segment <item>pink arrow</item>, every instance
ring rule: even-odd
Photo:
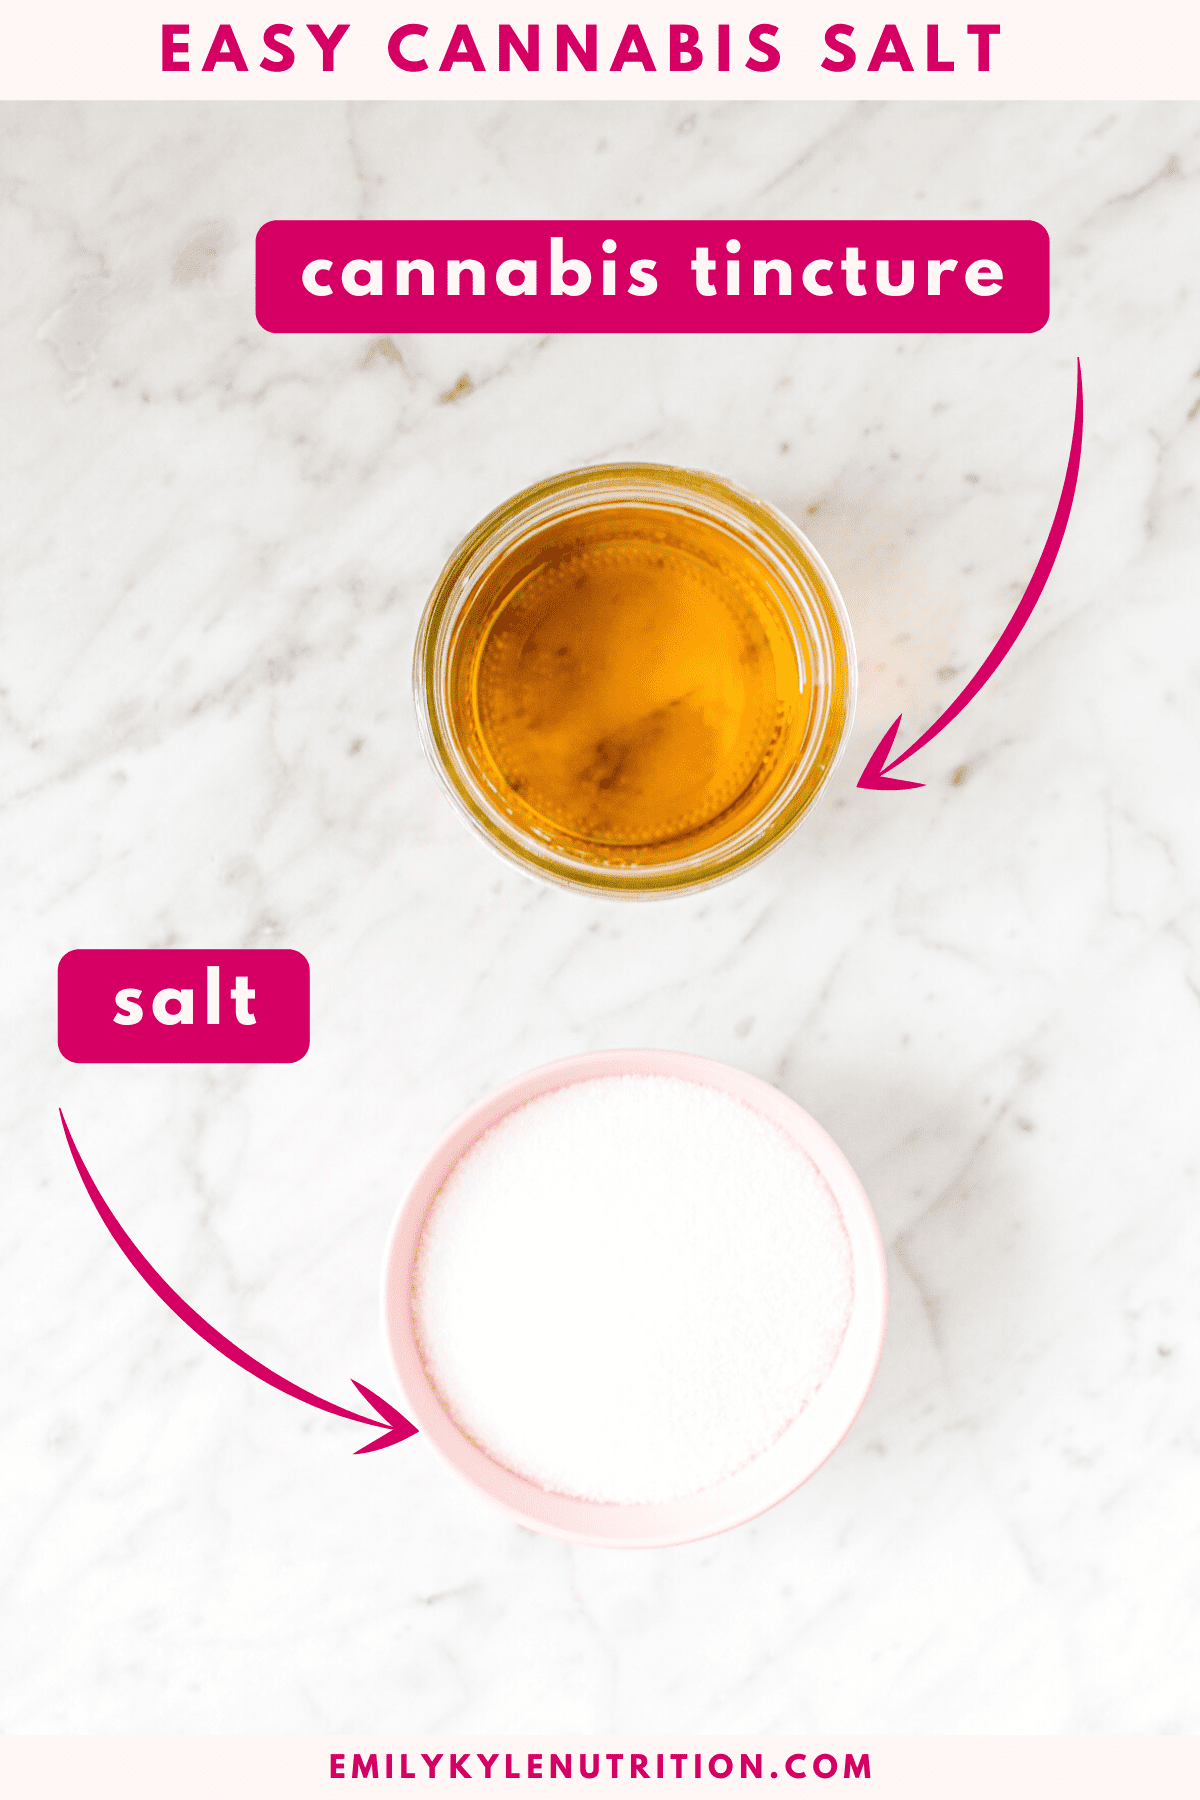
[[[245,1352],[207,1322],[159,1275],[118,1221],[102,1197],[82,1159],[60,1109],[60,1117],[72,1157],[90,1197],[105,1226],[132,1265],[163,1302],[201,1338],[241,1368],[284,1393],[324,1411],[377,1429],[381,1422],[388,1427],[385,1433],[359,1448],[356,1455],[383,1449],[415,1435],[418,1429],[390,1403],[356,1380],[352,1383],[377,1412],[377,1417],[364,1416],[325,1400],[276,1373]]]
[[[859,788],[893,790],[918,788],[925,784],[890,777],[889,771],[905,762],[949,724],[990,679],[1009,652],[1029,618],[1045,586],[1065,534],[1076,488],[1082,446],[1083,398],[1081,366],[1077,358],[1077,387],[1074,429],[1063,487],[1047,541],[1029,584],[995,647],[970,681],[923,735],[898,757],[888,760],[903,717],[899,716],[874,749],[857,784]]]

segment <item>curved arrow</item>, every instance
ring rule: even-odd
[[[161,1277],[125,1231],[101,1195],[83,1161],[60,1109],[60,1117],[70,1152],[87,1191],[104,1225],[131,1264],[164,1303],[208,1344],[244,1370],[277,1389],[318,1409],[377,1429],[382,1422],[388,1427],[383,1435],[360,1447],[356,1455],[379,1450],[399,1443],[416,1434],[418,1428],[386,1400],[355,1380],[353,1384],[376,1411],[378,1417],[367,1417],[327,1401],[279,1375],[241,1349],[210,1324]]]
[[[877,745],[856,785],[860,788],[890,790],[919,788],[925,784],[890,777],[889,771],[904,763],[950,723],[992,676],[1012,647],[1029,618],[1045,586],[1065,534],[1076,488],[1082,446],[1083,400],[1081,365],[1077,358],[1077,386],[1074,428],[1064,483],[1047,541],[1029,584],[995,647],[975,675],[933,724],[900,756],[888,760],[902,720],[901,714]]]

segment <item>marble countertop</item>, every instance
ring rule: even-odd
[[[1200,1047],[1200,854],[1193,793],[1200,736],[1200,613],[1196,601],[1198,106],[156,106],[9,106],[4,125],[4,1066],[3,1720],[13,1732],[597,1731],[1168,1732],[1199,1729],[1196,1088]],[[423,1442],[360,1460],[358,1429],[300,1408],[214,1356],[139,1283],[96,1222],[62,1144],[60,1104],[103,1191],[153,1262],[214,1324],[290,1378],[349,1404],[351,1376],[392,1393],[375,1304],[384,1237],[408,1178],[443,1125],[492,1086],[541,1060],[619,1044],[659,1045],[731,1061],[791,1093],[840,1140],[872,1196],[889,1254],[893,1315],[879,1379],[849,1440],[813,1482],[753,1525],[684,1549],[630,1554],[575,1548],[522,1531],[460,1485]],[[412,643],[425,595],[458,537],[507,493],[573,463],[631,457],[715,467],[796,517],[840,579],[861,653],[861,704],[850,750],[818,811],[758,869],[709,894],[641,907],[545,889],[500,863],[459,824],[423,761],[408,693]],[[620,216],[1020,216],[1042,221],[1053,238],[1052,323],[1032,338],[286,338],[260,332],[251,304],[254,232],[284,216]],[[70,1067],[55,1050],[55,963],[73,945],[294,945],[314,968],[313,1050],[294,1068]],[[1078,355],[1086,384],[1085,462],[1073,523],[1043,602],[999,678],[908,767],[921,792],[857,792],[857,771],[898,710],[911,742],[995,642],[1041,551],[1066,463]]]

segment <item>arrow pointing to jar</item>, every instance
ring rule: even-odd
[[[1077,358],[1077,387],[1074,428],[1064,483],[1047,541],[1028,586],[998,641],[977,672],[935,722],[902,754],[888,761],[902,720],[901,714],[875,747],[857,784],[859,788],[889,790],[920,788],[925,784],[891,777],[889,772],[905,762],[947,726],[977,694],[999,667],[1030,617],[1054,565],[1066,529],[1076,489],[1082,446],[1083,396],[1081,366]]]
[[[387,1427],[384,1434],[361,1446],[356,1455],[391,1447],[416,1434],[417,1428],[390,1403],[356,1380],[352,1383],[375,1410],[377,1417],[364,1416],[323,1399],[278,1374],[242,1350],[210,1324],[161,1277],[126,1232],[101,1195],[83,1161],[60,1109],[60,1117],[69,1148],[85,1187],[104,1225],[131,1264],[164,1303],[203,1340],[244,1370],[277,1389],[316,1408],[377,1429],[381,1423]]]

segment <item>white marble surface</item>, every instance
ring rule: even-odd
[[[1167,1732],[1199,1728],[1196,1084],[1200,1026],[1196,421],[1200,107],[162,107],[11,107],[4,115],[4,723],[3,1724],[14,1732],[409,1730]],[[507,1524],[439,1465],[424,1443],[357,1460],[358,1429],[307,1411],[226,1365],[165,1312],[104,1237],[66,1155],[54,1110],[61,1104],[103,1189],[152,1259],[215,1324],[294,1380],[349,1401],[351,1375],[392,1392],[375,1312],[382,1242],[407,1176],[442,1125],[492,1085],[542,1059],[635,1042],[729,1059],[793,1093],[841,1140],[872,1194],[889,1251],[894,1311],[880,1378],[848,1443],[810,1485],[752,1527],[671,1553],[574,1550]],[[849,757],[811,822],[759,870],[709,895],[642,908],[541,889],[494,861],[453,816],[421,759],[407,686],[421,603],[456,538],[507,492],[565,465],[628,456],[713,465],[796,515],[841,579],[861,647],[862,703]],[[1030,339],[396,340],[268,338],[252,319],[252,238],[270,216],[1008,214],[1042,219],[1054,240],[1053,322]],[[293,944],[315,970],[314,1048],[296,1068],[78,1069],[54,1048],[54,964],[72,945]],[[909,742],[994,642],[1041,549],[1065,464],[1077,353],[1087,384],[1086,458],[1075,518],[1048,592],[1001,677],[912,766],[923,792],[857,793],[856,772],[899,707]]]

